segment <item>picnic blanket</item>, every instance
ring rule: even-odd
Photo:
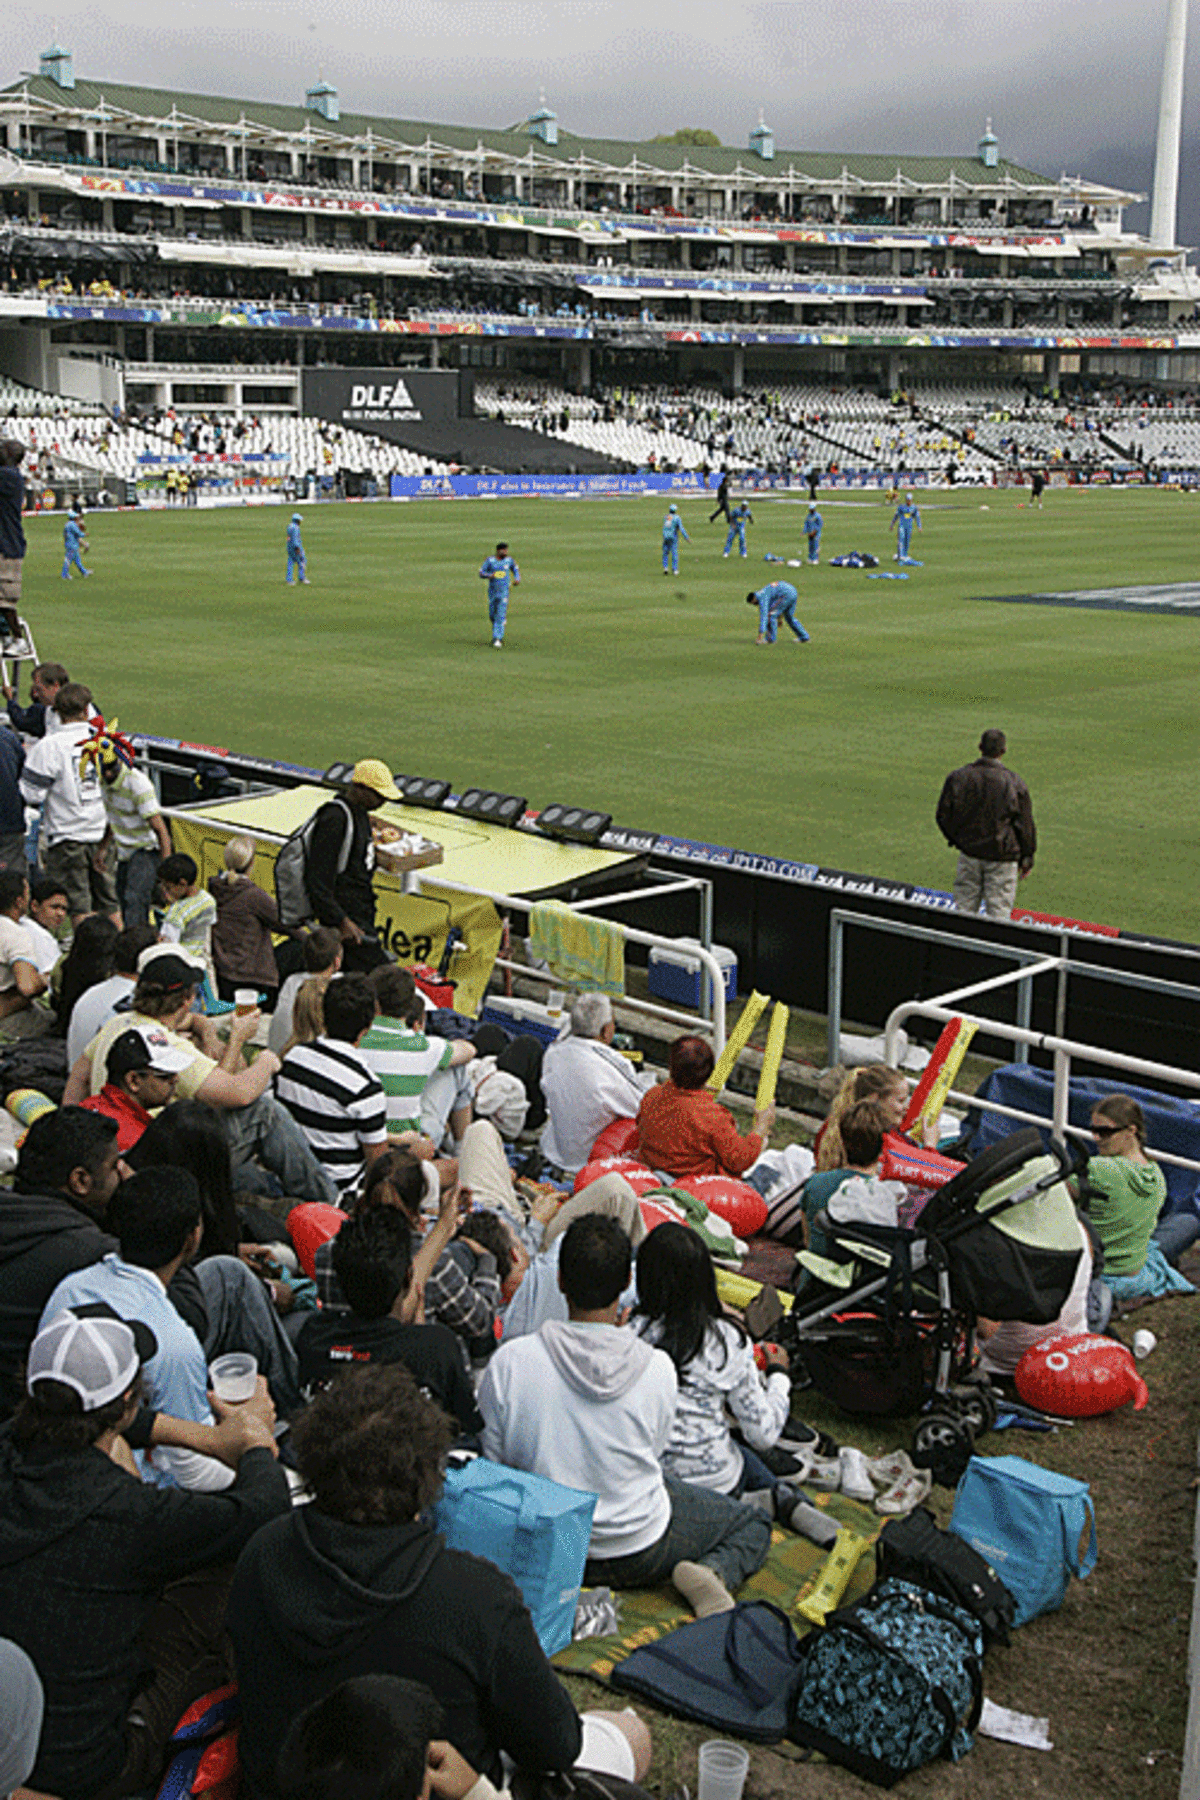
[[[654,1589],[621,1591],[618,1600],[622,1628],[616,1635],[581,1640],[560,1651],[550,1660],[560,1672],[584,1675],[607,1685],[614,1667],[636,1649],[657,1641],[694,1617],[670,1586]],[[815,1586],[829,1554],[804,1538],[775,1526],[768,1556],[762,1568],[737,1592],[738,1600],[768,1599],[788,1613],[799,1636],[805,1635],[810,1626],[793,1609]],[[838,1494],[810,1496],[817,1506],[873,1543],[885,1521],[868,1508]],[[865,1550],[845,1594],[844,1604],[863,1596],[875,1579],[875,1557]]]

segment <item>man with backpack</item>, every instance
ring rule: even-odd
[[[285,890],[295,873],[286,866],[297,855],[303,858],[302,880],[309,918],[337,930],[343,944],[343,967],[346,972],[366,972],[389,959],[376,934],[374,889],[371,881],[375,860],[370,815],[387,800],[398,801],[402,798],[385,763],[377,759],[364,759],[355,764],[346,793],[324,803],[305,827],[282,847],[276,866],[276,883],[281,921],[288,925],[308,922],[291,916],[294,909]],[[300,847],[291,859],[286,855],[293,844]]]

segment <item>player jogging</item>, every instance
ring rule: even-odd
[[[897,550],[893,559],[903,563],[912,560],[909,553],[913,528],[922,529],[920,514],[911,492],[906,494],[904,503],[898,505],[890,523],[897,528]]]
[[[814,505],[809,505],[803,527],[807,539],[808,551],[807,561],[811,564],[819,564],[819,548],[823,522],[822,517]]]
[[[508,544],[501,542],[496,545],[495,554],[485,560],[479,571],[480,578],[488,580],[488,615],[492,633],[492,647],[498,649],[502,647],[505,634],[510,584],[519,585],[521,579],[518,565],[508,553]]]
[[[779,621],[784,621],[800,643],[810,643],[810,636],[794,616],[799,592],[790,582],[776,581],[746,595],[746,604],[757,605],[759,617],[758,644],[773,645],[777,640]]]
[[[306,557],[301,539],[301,531],[302,515],[295,513],[291,517],[286,533],[287,555],[286,583],[291,584],[293,580],[293,570],[299,584],[308,584]]]
[[[668,573],[678,576],[679,548],[679,539],[681,535],[686,542],[691,540],[684,527],[676,503],[671,503],[663,521],[662,532],[662,572],[665,577]]]
[[[729,527],[723,554],[727,559],[736,537],[739,546],[740,554],[743,559],[747,558],[746,534],[746,524],[754,522],[748,502],[744,500],[729,515]]]
[[[86,547],[85,525],[82,514],[73,508],[69,513],[65,522],[63,534],[65,554],[61,574],[61,579],[70,580],[72,567],[77,568],[82,577],[88,577],[92,572],[83,565],[81,558],[81,550]]]

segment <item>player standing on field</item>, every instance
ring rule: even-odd
[[[662,571],[665,577],[668,573],[678,576],[679,550],[679,539],[681,535],[686,542],[691,540],[684,527],[676,503],[671,503],[663,521],[662,532]]]
[[[890,523],[897,528],[897,549],[894,559],[902,563],[910,560],[910,546],[913,528],[922,529],[920,514],[911,492],[906,494],[904,503],[897,506]]]
[[[488,614],[492,632],[492,648],[502,648],[506,625],[510,584],[519,585],[521,579],[518,565],[508,553],[507,543],[497,543],[495,554],[485,560],[479,571],[480,578],[488,580]]]

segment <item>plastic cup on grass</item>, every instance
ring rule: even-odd
[[[749,1763],[749,1753],[743,1745],[727,1740],[708,1740],[699,1747],[699,1758],[698,1800],[741,1800]]]

